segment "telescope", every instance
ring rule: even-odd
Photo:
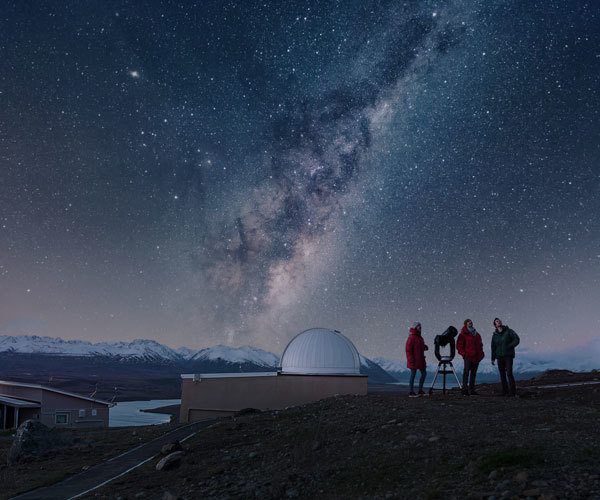
[[[436,381],[439,374],[442,374],[442,390],[443,394],[446,394],[446,375],[453,373],[458,385],[462,390],[462,386],[455,372],[452,362],[455,356],[455,338],[458,333],[457,329],[453,326],[449,326],[442,334],[438,335],[434,338],[435,354],[438,361],[438,366],[433,381],[429,390],[429,395],[433,394]],[[443,353],[439,350],[444,349]]]
[[[455,356],[455,340],[454,340],[458,333],[457,329],[453,326],[449,326],[441,335],[437,335],[434,340],[435,350],[435,355],[438,361],[452,361]],[[441,355],[440,351],[441,348],[445,348],[449,345],[449,354],[445,353]]]

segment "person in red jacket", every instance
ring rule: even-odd
[[[473,326],[472,320],[466,319],[463,327],[458,337],[456,345],[458,353],[462,356],[464,361],[463,378],[463,386],[462,393],[465,395],[477,395],[475,388],[475,383],[476,375],[479,363],[484,357],[482,339],[480,335]]]
[[[419,389],[418,396],[426,395],[424,394],[423,387],[426,376],[426,367],[425,352],[428,348],[421,335],[421,325],[419,322],[415,322],[409,332],[409,336],[406,342],[406,351],[407,367],[411,370],[410,385],[410,390],[409,397],[417,397],[414,391],[414,381],[417,370],[421,371],[420,372]]]

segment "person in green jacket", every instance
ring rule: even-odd
[[[516,396],[516,384],[513,373],[513,362],[515,355],[515,347],[520,343],[520,339],[516,332],[503,323],[499,318],[495,318],[493,323],[495,328],[492,338],[491,347],[491,356],[492,364],[495,364],[495,360],[498,359],[498,368],[502,386],[502,396]]]

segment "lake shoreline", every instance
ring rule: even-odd
[[[109,427],[119,427],[155,425],[170,423],[174,414],[173,410],[164,412],[163,408],[174,407],[178,407],[180,403],[180,399],[154,399],[156,400],[134,401],[125,401],[119,402],[110,409],[109,420]]]

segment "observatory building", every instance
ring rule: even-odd
[[[308,403],[336,395],[350,394],[365,395],[367,391],[367,375],[360,375],[360,359],[358,351],[352,342],[338,331],[319,328],[314,328],[302,332],[292,339],[283,352],[278,371],[274,372],[223,373],[201,374],[182,374],[182,396],[180,414],[180,422],[189,422],[222,416],[231,415],[244,408],[254,408],[263,410],[276,409]]]

